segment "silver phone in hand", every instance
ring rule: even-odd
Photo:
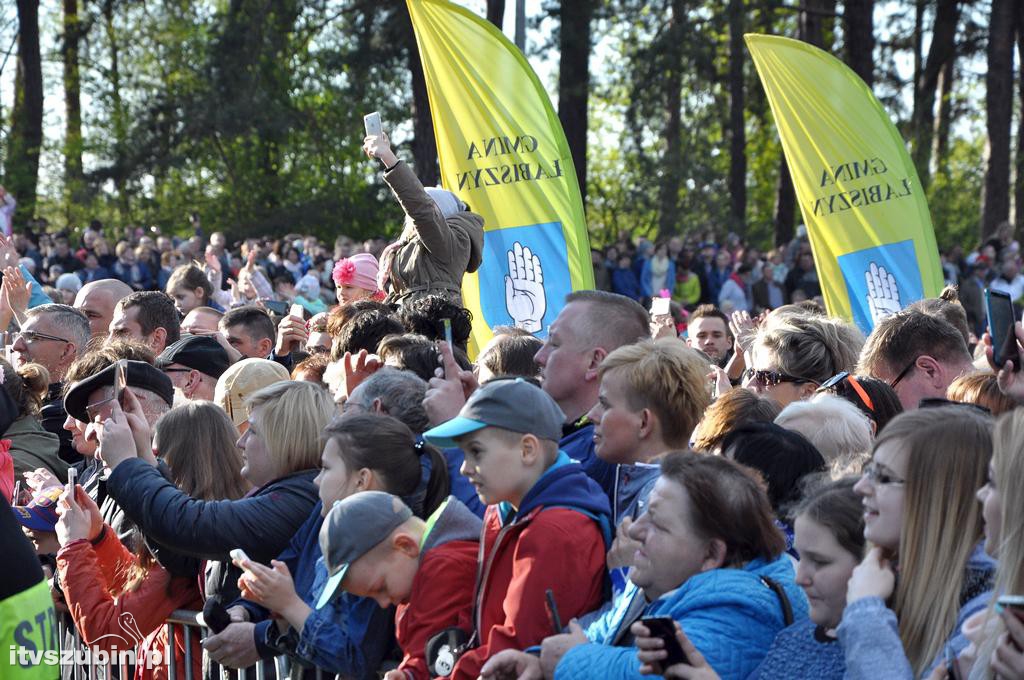
[[[383,134],[381,118],[379,112],[373,112],[364,116],[364,123],[366,136],[371,137],[379,137]]]

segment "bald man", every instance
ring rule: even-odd
[[[133,292],[130,286],[116,279],[105,279],[91,282],[82,287],[76,296],[73,307],[85,314],[89,321],[91,336],[105,338],[108,334],[115,307],[120,300]]]

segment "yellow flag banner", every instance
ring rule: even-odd
[[[917,173],[899,133],[868,86],[840,60],[802,41],[773,36],[750,34],[744,36],[770,104],[809,236],[828,313],[853,321],[867,334],[880,319],[924,297],[937,297],[944,283],[932,223]]]
[[[407,0],[425,76],[437,142],[442,183],[485,219],[484,255],[480,270],[463,278],[463,302],[474,315],[473,342],[478,349],[492,337],[491,328],[498,325],[515,325],[543,338],[570,291],[594,287],[587,228],[578,183],[565,135],[547,94],[524,56],[494,25],[466,9],[445,0]]]

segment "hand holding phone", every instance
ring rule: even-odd
[[[648,630],[652,636],[662,640],[667,657],[659,663],[661,671],[673,665],[681,663],[690,664],[690,661],[683,650],[676,636],[676,630],[675,621],[669,617],[644,617],[639,620]]]
[[[376,111],[364,116],[364,122],[365,132],[367,137],[380,137],[383,133],[381,118],[379,112]]]
[[[66,489],[71,489],[72,495],[74,492],[75,486],[77,482],[77,468],[71,467],[67,471],[67,478]]]
[[[246,553],[240,548],[236,548],[231,550],[229,554],[233,563],[241,568],[245,569],[244,563],[250,561],[250,559]]]
[[[1013,362],[1013,372],[1021,371],[1021,358],[1015,332],[1015,316],[1013,304],[1009,294],[996,290],[986,289],[985,294],[988,316],[989,332],[992,340],[993,360],[996,366],[1000,369],[1009,361]]]
[[[305,319],[305,312],[304,307],[300,304],[291,304],[289,311],[289,315],[294,316],[300,319]]]

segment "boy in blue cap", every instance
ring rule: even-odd
[[[466,456],[460,472],[468,478],[487,507],[481,539],[481,561],[475,597],[474,629],[468,649],[457,659],[451,677],[461,680],[476,680],[486,659],[503,649],[525,649],[557,631],[545,611],[546,591],[550,590],[565,621],[600,607],[605,593],[605,557],[610,524],[610,510],[606,494],[558,447],[565,416],[553,399],[541,389],[521,379],[491,381],[472,395],[457,417],[423,434],[428,441],[442,447],[459,446]]]

